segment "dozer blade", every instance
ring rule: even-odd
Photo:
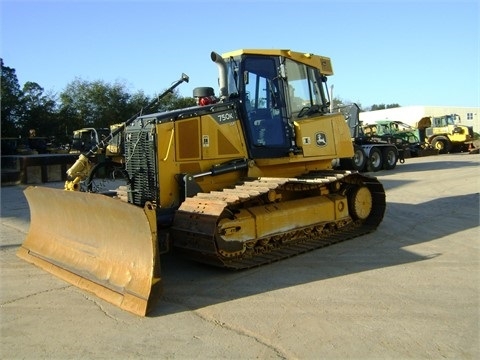
[[[99,297],[123,309],[142,316],[146,315],[161,294],[160,266],[158,249],[155,210],[153,206],[147,203],[143,209],[116,199],[97,194],[59,190],[41,187],[29,187],[24,191],[30,208],[31,222],[27,237],[17,253],[19,257],[38,266],[75,286],[93,293]]]

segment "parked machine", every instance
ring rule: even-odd
[[[438,150],[433,149],[429,144],[420,141],[420,135],[419,130],[407,124],[400,121],[390,120],[379,120],[372,124],[363,125],[363,130],[365,135],[373,139],[378,139],[390,143],[394,143],[399,151],[403,151],[405,158],[432,155],[438,154]]]
[[[354,148],[354,157],[340,160],[340,169],[351,169],[362,172],[364,171],[373,172],[381,170],[391,170],[395,168],[398,161],[403,163],[405,158],[405,148],[401,140],[397,141],[393,138],[387,139],[383,139],[365,134],[363,127],[359,119],[359,114],[360,110],[357,104],[353,104],[342,107],[336,110],[343,113],[346,119],[346,122],[350,130],[351,138]],[[400,143],[401,146],[396,147]]]
[[[69,182],[69,186],[74,186],[76,190],[84,190],[89,192],[102,190],[106,183],[106,178],[119,176],[123,178],[125,173],[124,166],[124,123],[110,125],[110,128],[82,128],[73,132],[73,139],[70,153],[88,153],[88,162],[85,163],[82,169],[82,176],[76,176],[76,182]],[[137,117],[138,113],[133,119]]]
[[[208,87],[195,88],[193,92],[199,106],[133,117],[110,134],[107,141],[121,133],[124,140],[124,184],[113,191],[83,192],[78,184],[86,180],[92,170],[88,158],[96,149],[82,155],[68,171],[69,179],[64,190],[30,186],[25,191],[31,214],[30,230],[18,253],[20,257],[126,310],[143,316],[152,308],[161,293],[160,254],[172,250],[193,260],[231,269],[243,269],[261,265],[362,235],[375,230],[383,218],[386,204],[384,188],[376,178],[355,172],[332,169],[333,159],[353,157],[352,139],[342,113],[328,113],[329,101],[326,89],[327,76],[333,75],[331,60],[326,57],[286,50],[239,50],[220,55],[212,51],[211,59],[219,68],[219,97]],[[183,75],[164,95],[189,78]],[[299,107],[293,96],[293,89],[301,100]],[[46,202],[50,211],[43,211]]]
[[[88,128],[84,128],[73,131],[73,135],[70,153],[83,153],[89,151],[93,147],[97,145],[110,134],[110,128]],[[100,151],[104,151],[106,149],[99,149]]]
[[[473,127],[459,124],[461,118],[456,114],[449,114],[437,117],[424,117],[417,123],[417,127],[420,133],[421,139],[423,139],[441,154],[452,152],[469,151],[473,146]]]

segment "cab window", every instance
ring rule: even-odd
[[[285,127],[282,118],[282,105],[275,60],[271,58],[253,57],[245,59],[244,73],[245,95],[244,101],[248,119],[249,132],[253,142],[253,146],[275,147],[278,146],[283,147],[287,145],[286,138]]]

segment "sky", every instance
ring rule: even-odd
[[[218,67],[210,60],[210,52],[222,53],[244,48],[287,49],[331,57],[335,75],[328,78],[329,86],[333,85],[333,96],[346,101],[356,102],[364,107],[379,104],[480,107],[480,6],[477,0],[438,1],[428,0],[405,1],[305,0],[232,0],[156,0],[99,0],[95,1],[67,0],[36,1],[32,0],[0,0],[1,32],[1,56],[5,66],[15,69],[20,86],[29,81],[38,83],[46,92],[58,94],[75,79],[123,83],[131,94],[140,91],[149,96],[159,94],[186,73],[191,81],[177,88],[181,96],[192,96],[193,87],[212,86],[218,95]]]

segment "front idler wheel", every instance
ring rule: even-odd
[[[351,215],[354,220],[361,219],[359,220],[364,220],[368,218],[372,211],[373,205],[373,199],[372,194],[369,189],[365,186],[359,186],[351,190],[348,196],[349,209]]]

